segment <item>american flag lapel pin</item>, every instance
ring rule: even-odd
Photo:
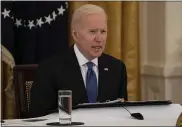
[[[104,68],[105,71],[108,71],[108,68]]]

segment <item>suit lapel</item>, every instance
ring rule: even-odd
[[[107,87],[104,87],[108,84],[108,80],[106,79],[110,78],[108,76],[108,68],[109,70],[107,63],[108,62],[103,59],[104,56],[103,55],[99,57],[98,62],[99,74],[98,78],[99,76],[98,80],[99,78],[99,82],[98,95],[98,101],[102,101],[103,99],[103,97],[105,93],[105,88]]]
[[[87,102],[88,102],[87,95],[83,79],[80,68],[79,64],[74,51],[73,46],[72,46],[70,51],[69,53],[69,57],[66,58],[68,58],[69,70],[71,70],[70,74],[72,82],[75,83],[72,85],[76,85],[74,90],[76,91],[77,95],[75,96],[78,96],[74,99],[77,99],[84,102],[84,103]]]
[[[76,86],[75,90],[77,94],[75,99],[77,99],[83,102],[84,103],[88,103],[87,93],[86,90],[82,76],[79,64],[74,51],[73,47],[72,45],[70,52],[69,51],[69,56],[67,58],[67,64],[69,68],[68,70],[70,70],[70,76],[73,81],[71,82],[75,83],[72,85],[76,85]],[[108,76],[109,70],[107,62],[107,60],[103,58],[105,57],[102,54],[98,59],[98,67],[99,71],[98,82],[98,94],[97,101],[98,101],[102,102],[104,99],[106,89],[105,89],[108,84]]]

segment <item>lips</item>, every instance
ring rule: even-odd
[[[91,47],[98,50],[102,48],[102,46],[93,46]]]

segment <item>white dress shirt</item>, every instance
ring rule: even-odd
[[[74,46],[74,50],[79,64],[81,71],[85,86],[86,86],[86,75],[88,68],[86,64],[88,62],[89,62],[89,60],[81,53],[75,43]],[[95,71],[97,79],[97,85],[98,83],[98,58],[96,58],[91,61],[90,62],[93,62],[94,63],[93,70]]]

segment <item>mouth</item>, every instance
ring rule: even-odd
[[[92,46],[93,49],[98,51],[98,50],[102,49],[102,46]]]

